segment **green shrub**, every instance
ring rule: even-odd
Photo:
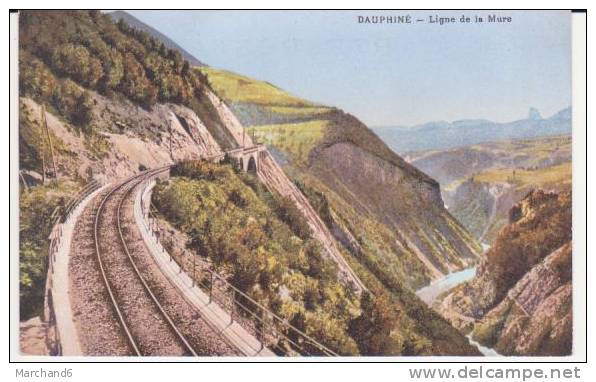
[[[279,218],[274,208],[279,206],[267,192],[259,193],[245,183],[246,179],[243,174],[233,171],[229,164],[216,164],[201,162],[184,162],[173,167],[171,180],[156,185],[153,195],[153,202],[161,214],[190,237],[188,247],[211,260],[219,273],[226,275],[232,284],[276,313],[292,322],[304,321],[304,330],[310,332],[326,345],[343,354],[358,354],[357,346],[347,333],[347,326],[357,308],[357,301],[339,281],[335,264],[323,256],[321,246],[312,239],[304,240],[294,232],[292,215],[299,212],[286,206],[283,215],[287,222]],[[289,296],[281,299],[280,288],[289,290]],[[243,298],[237,302],[248,303]]]
[[[290,197],[286,196],[286,197],[277,198],[276,201],[275,211],[279,219],[288,225],[297,236],[304,240],[310,239],[312,232],[306,220],[294,202]]]
[[[54,182],[47,185],[34,187],[20,194],[19,245],[20,275],[19,279],[20,305],[20,319],[24,320],[42,313],[46,276],[49,239],[53,221],[51,217],[55,210],[63,207],[73,193],[78,188],[76,184],[68,182]]]

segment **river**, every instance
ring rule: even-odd
[[[416,295],[428,305],[430,306],[437,297],[442,293],[460,284],[473,278],[476,272],[476,267],[471,267],[460,271],[451,273],[439,279],[434,281],[429,285],[419,289],[416,291]]]
[[[473,278],[476,273],[476,267],[470,267],[457,272],[455,272],[448,274],[426,286],[417,290],[416,295],[428,305],[430,306],[440,294],[460,284]],[[481,243],[484,254],[490,249],[490,245],[486,243]]]
[[[450,273],[426,286],[417,290],[416,295],[430,307],[432,304],[439,295],[470,279],[474,278],[476,271],[476,267],[470,267],[457,272]],[[483,355],[488,356],[500,356],[495,350],[481,345],[472,339],[470,333],[466,336],[470,344],[476,346]],[[482,243],[484,254],[490,247],[490,245]]]

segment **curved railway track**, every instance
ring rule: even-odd
[[[101,200],[95,214],[93,233],[96,254],[103,281],[119,324],[133,355],[141,356],[150,355],[198,355],[156,296],[143,276],[137,265],[125,238],[122,210],[125,201],[135,187],[147,178],[166,169],[161,168],[143,173],[112,188]]]
[[[133,200],[142,183],[160,173],[167,170],[168,166],[144,172],[126,180],[97,195],[83,213],[77,224],[72,242],[69,273],[74,320],[84,354],[105,356],[116,355],[151,356],[246,355],[244,348],[222,334],[225,329],[202,317],[203,312],[183,295],[180,290],[164,273],[162,267],[151,254],[135,220]],[[322,350],[326,356],[335,354],[293,327],[293,332]],[[243,307],[237,302],[233,303],[230,319],[234,310]],[[281,332],[276,334],[294,343]],[[232,290],[232,302],[235,295],[242,292]],[[286,325],[283,320],[275,316],[280,323]],[[274,315],[268,311],[267,316]]]

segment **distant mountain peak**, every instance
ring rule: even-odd
[[[572,116],[572,111],[571,107],[567,107],[567,108],[561,110],[550,117],[550,119],[567,120],[571,120]]]
[[[156,29],[138,19],[125,11],[115,11],[106,14],[109,16],[116,22],[122,19],[125,22],[130,26],[136,29],[144,31],[148,33],[152,36],[163,42],[166,48],[178,50],[183,55],[181,56],[193,66],[207,66],[171,39]]]
[[[539,111],[534,107],[530,107],[528,113],[528,119],[531,120],[541,120],[543,119]]]

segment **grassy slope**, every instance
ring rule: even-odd
[[[470,146],[471,149],[497,152],[501,152],[506,155],[523,156],[527,156],[532,159],[526,164],[527,166],[538,165],[540,161],[545,159],[552,155],[553,151],[560,151],[571,152],[571,140],[570,136],[565,135],[563,136],[558,136],[533,139],[515,140],[481,144]]]
[[[207,76],[210,86],[231,106],[245,126],[249,126],[249,131],[257,136],[263,136],[264,141],[279,142],[286,134],[294,134],[294,138],[327,145],[341,141],[348,141],[398,166],[403,166],[405,162],[398,156],[373,133],[352,116],[346,114],[335,108],[315,104],[291,95],[279,88],[266,82],[256,80],[227,71],[218,69],[201,67],[196,69]],[[261,113],[261,123],[255,125],[243,120],[243,114],[238,105],[249,105],[258,109]],[[302,151],[300,145],[292,145],[285,150],[288,155],[297,159],[303,158],[309,154],[310,150]],[[287,117],[289,121],[282,123],[270,123],[277,116],[277,112]],[[427,180],[432,181],[426,175],[413,169],[409,169],[418,176]],[[320,134],[323,127],[325,134]],[[309,148],[316,148],[313,143]],[[316,142],[312,138],[320,138]]]
[[[325,107],[318,107],[310,102],[294,96],[275,86],[267,82],[255,80],[229,71],[207,67],[201,67],[199,70],[208,76],[210,82],[216,92],[222,97],[228,101],[236,103],[251,103],[273,108],[275,111],[291,113],[301,112],[314,113],[325,110]]]
[[[328,126],[329,122],[324,120],[311,120],[311,121],[295,123],[266,125],[248,128],[249,133],[256,138],[257,141],[275,147],[294,160],[304,164],[308,162],[308,157],[311,151],[322,139]]]
[[[229,105],[245,126],[259,126],[265,124],[282,124],[308,121],[326,113],[331,109],[294,96],[267,82],[259,81],[225,70],[205,67],[195,69],[208,76],[212,87]]]

